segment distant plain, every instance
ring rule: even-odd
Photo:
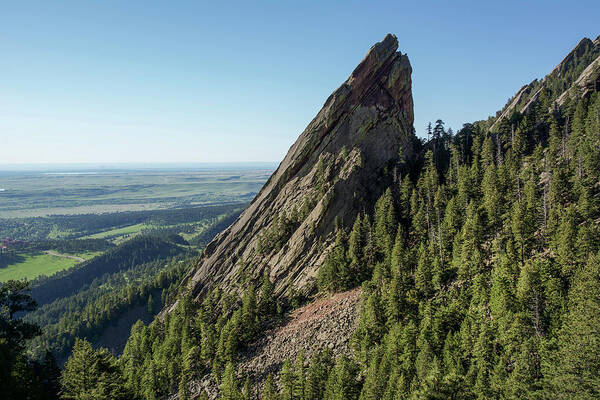
[[[55,171],[0,171],[0,218],[33,217],[57,214],[63,215],[164,209],[248,201],[258,192],[274,168],[269,168],[262,165],[257,167],[201,168],[190,168],[179,170],[174,168],[154,169],[102,169],[95,170],[83,169],[79,171],[70,169]]]

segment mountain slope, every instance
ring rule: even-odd
[[[241,275],[254,279],[268,270],[276,285],[275,292],[281,296],[291,280],[295,289],[305,293],[313,292],[315,275],[327,252],[323,250],[331,241],[336,219],[342,225],[348,227],[359,212],[371,208],[394,175],[381,173],[386,170],[400,172],[413,157],[413,104],[411,88],[411,67],[407,56],[397,52],[398,43],[395,36],[387,35],[383,41],[374,45],[346,81],[329,97],[320,111],[293,145],[277,169],[250,205],[232,225],[214,239],[206,248],[202,261],[189,277],[189,284],[197,298],[218,284],[223,289],[234,288]]]
[[[593,91],[600,74],[600,36],[593,41],[588,38],[583,38],[552,71],[541,80],[536,80],[522,87],[511,99],[501,112],[490,128],[492,130],[504,119],[508,118],[512,112],[527,113],[545,89],[550,101],[556,101],[558,106],[562,105],[568,96],[569,91],[574,88],[582,97]]]
[[[431,143],[412,147],[413,135],[402,125],[407,122],[406,96],[392,96],[389,86],[398,84],[396,70],[410,71],[396,52],[396,39],[390,36],[372,49],[347,82],[328,99],[326,106],[303,134],[249,209],[211,244],[206,256],[184,282],[192,291],[180,291],[179,301],[150,325],[136,324],[119,362],[127,388],[143,399],[221,398],[226,399],[291,399],[511,399],[534,398],[582,399],[599,398],[600,364],[600,175],[600,95],[593,87],[587,96],[572,95],[564,105],[549,106],[587,67],[577,62],[554,70],[534,92],[524,92],[522,102],[531,103],[529,110],[515,110],[492,131],[487,120],[466,125],[454,136],[439,123]],[[293,292],[311,293],[317,269],[319,295],[303,307]],[[409,88],[406,74],[400,87]],[[374,119],[365,123],[364,113]]]

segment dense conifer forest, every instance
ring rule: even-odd
[[[598,348],[595,344],[600,316],[599,224],[600,220],[600,97],[597,93],[588,99],[574,101],[557,114],[548,112],[548,100],[541,99],[534,115],[514,115],[489,133],[484,122],[466,126],[453,136],[444,131],[440,121],[437,128],[440,133],[424,146],[424,166],[413,175],[406,175],[384,193],[373,211],[358,216],[350,233],[338,229],[335,246],[318,274],[321,293],[343,291],[362,284],[363,307],[360,322],[352,341],[352,354],[333,361],[327,351],[311,360],[289,360],[282,368],[278,391],[271,377],[262,391],[262,399],[545,398],[594,398],[598,396]],[[212,293],[201,306],[184,299],[168,317],[147,327],[136,325],[121,361],[126,385],[144,399],[160,398],[177,389],[182,399],[187,398],[187,382],[209,370],[220,384],[224,399],[253,399],[257,392],[250,382],[241,386],[234,367],[237,352],[255,335],[257,325],[278,318],[266,279],[259,293],[249,284],[235,311],[227,312],[236,301],[226,294]]]
[[[59,380],[60,372],[78,337],[94,345],[110,347],[108,354],[121,354],[132,325],[138,320],[149,323],[160,310],[177,296],[179,284],[207,242],[240,212],[237,205],[224,205],[182,209],[121,213],[101,215],[59,216],[27,219],[18,224],[3,227],[12,235],[42,234],[41,240],[20,241],[0,252],[0,269],[3,261],[10,263],[28,253],[51,250],[70,254],[93,252],[98,255],[73,267],[48,276],[43,275],[30,281],[8,280],[0,285],[0,398],[57,398],[60,389]],[[90,227],[107,229],[141,220],[152,218],[155,228],[126,240],[117,238],[116,244],[106,239],[79,238],[46,239],[46,234],[63,221],[62,229],[72,229],[80,235]],[[182,237],[187,226],[194,228],[194,232],[188,235],[193,245]],[[26,233],[20,233],[19,228],[25,229]]]
[[[598,398],[598,365],[597,327],[600,323],[600,207],[600,97],[597,92],[585,99],[574,98],[557,111],[552,111],[550,93],[542,93],[533,110],[526,115],[514,113],[489,132],[489,121],[465,125],[456,135],[446,131],[438,120],[431,140],[422,146],[423,166],[398,179],[378,201],[374,210],[366,210],[357,217],[350,232],[338,229],[334,247],[319,272],[318,287],[322,295],[362,285],[363,306],[359,324],[353,337],[351,354],[334,359],[326,351],[306,361],[302,356],[284,363],[278,382],[270,376],[261,390],[237,375],[236,356],[265,324],[274,323],[285,309],[295,307],[290,300],[285,303],[272,300],[272,284],[266,277],[258,290],[249,282],[241,298],[216,290],[199,305],[184,295],[172,312],[148,326],[136,324],[122,357],[114,363],[121,367],[123,385],[134,395],[146,399],[162,398],[177,391],[180,399],[189,398],[189,383],[208,372],[220,386],[222,399],[253,399],[260,393],[263,399],[381,399]],[[81,358],[77,347],[67,366]]]

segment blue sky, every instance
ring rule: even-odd
[[[600,32],[597,18],[600,13],[600,1],[466,1],[440,2],[418,1],[267,1],[245,2],[158,1],[21,1],[0,1],[0,164],[25,163],[106,162],[195,162],[278,161],[317,112],[329,94],[344,81],[372,44],[389,32],[397,34],[401,51],[408,54],[413,67],[416,133],[422,134],[427,121],[443,118],[447,127],[458,128],[465,122],[486,118],[505,104],[521,85],[548,73],[584,35],[594,39]]]

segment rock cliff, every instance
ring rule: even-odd
[[[360,211],[370,209],[382,192],[402,169],[406,169],[414,157],[413,106],[411,87],[411,68],[408,56],[397,51],[398,43],[396,36],[387,35],[382,41],[374,45],[345,82],[329,96],[323,107],[292,146],[277,169],[249,206],[234,223],[221,233],[207,246],[202,259],[184,281],[196,297],[201,297],[207,290],[218,285],[223,290],[235,291],[242,279],[257,279],[266,270],[275,284],[275,294],[283,297],[290,286],[301,293],[310,294],[314,289],[314,279],[332,241],[336,224],[349,228]]]

